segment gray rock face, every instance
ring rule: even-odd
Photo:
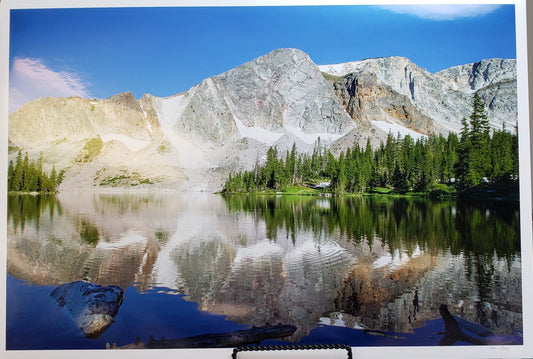
[[[353,122],[333,96],[330,86],[307,54],[295,49],[279,49],[217,76],[206,79],[185,93],[167,98],[143,97],[144,101],[151,103],[146,108],[154,108],[162,125],[177,134],[190,138],[196,143],[205,147],[216,148],[233,141],[243,138],[252,138],[272,145],[284,136],[294,133],[311,137],[311,143],[321,135],[328,134],[342,136],[355,127]]]
[[[279,49],[216,77],[224,87],[225,92],[235,116],[247,126],[259,126],[268,130],[278,130],[284,127],[300,128],[305,133],[313,133],[322,132],[336,134],[345,134],[353,125],[343,110],[331,95],[331,89],[317,67],[311,60],[308,55],[299,50],[293,49]]]
[[[218,146],[234,139],[233,137],[236,127],[230,108],[220,87],[219,81],[215,78],[207,78],[185,95],[184,101],[187,101],[187,105],[180,117],[176,119],[175,127],[179,133],[185,134],[191,136],[196,142],[207,143],[211,145]]]
[[[487,59],[475,63],[454,67],[441,71],[436,74],[442,81],[451,83],[452,87],[456,87],[459,92],[475,91],[491,85],[516,79],[516,60],[512,59]]]
[[[405,127],[426,135],[435,130],[432,119],[422,113],[407,96],[394,91],[390,86],[378,84],[376,74],[366,73],[359,75],[352,73],[334,83],[335,92],[341,103],[353,119],[359,122],[364,121],[369,122],[377,120],[386,121],[392,119],[396,120]]]
[[[86,337],[98,337],[112,324],[122,302],[123,298],[123,290],[116,286],[112,285],[104,287],[96,284],[82,281],[67,283],[59,286],[49,295],[56,300],[58,305],[67,309],[76,324],[83,332]]]
[[[32,101],[10,115],[9,120],[9,139],[15,145],[25,150],[44,145],[50,146],[62,142],[72,142],[82,141],[96,137],[123,135],[139,141],[148,140],[150,135],[146,125],[146,119],[139,105],[131,93],[116,95],[107,100],[86,100],[78,97],[70,98],[45,98]]]
[[[462,118],[468,118],[472,111],[472,95],[478,90],[485,102],[488,117],[492,127],[501,128],[504,122],[508,129],[515,124],[517,117],[516,82],[516,60],[490,59],[466,65],[454,67],[432,74],[414,64],[407,59],[399,57],[388,57],[334,65],[320,65],[321,70],[333,76],[344,77],[348,75],[356,79],[367,79],[371,76],[375,78],[375,82],[396,95],[394,102],[396,107],[400,106],[411,107],[410,113],[419,118],[418,123],[427,123],[428,117],[433,123],[433,129],[427,128],[438,133],[446,133],[450,131],[459,132]],[[379,97],[373,96],[366,98],[362,96],[355,97],[353,101],[363,104],[378,100],[383,101],[383,94]],[[398,116],[393,116],[389,120],[393,120]],[[397,96],[404,95],[403,99]]]
[[[135,111],[142,111],[138,101],[135,99],[134,95],[130,92],[127,92],[123,93],[117,94],[109,98],[108,101],[127,108],[131,109]]]

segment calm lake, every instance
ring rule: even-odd
[[[513,334],[522,329],[521,268],[518,205],[499,202],[482,203],[362,197],[268,196],[247,195],[229,196],[201,193],[104,194],[88,193],[61,193],[56,196],[8,195],[6,349],[104,349],[106,343],[124,345],[152,337],[179,338],[203,334],[234,331],[256,325],[284,323],[296,326],[296,332],[283,342],[300,343],[343,343],[351,345],[438,345],[445,327],[437,309],[441,303],[447,303],[451,313],[480,324],[498,334]],[[59,284],[82,280],[104,285],[116,284],[124,290],[124,300],[112,325],[97,339],[85,338],[65,309],[58,306],[50,294]]]

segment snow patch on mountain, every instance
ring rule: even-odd
[[[325,143],[331,143],[337,140],[343,136],[343,134],[333,134],[324,132],[318,133],[310,133],[312,134],[305,133],[300,127],[285,126],[284,129],[293,135],[307,144],[313,144],[319,139]]]
[[[191,169],[211,168],[211,163],[206,158],[205,150],[188,140],[183,136],[179,136],[176,132],[171,129],[167,129],[163,128],[162,130],[166,138],[177,152],[179,164],[184,168]]]
[[[319,70],[328,74],[335,76],[344,76],[362,67],[364,61],[355,61],[353,62],[342,63],[334,64],[322,65],[318,65]]]
[[[182,114],[188,102],[187,97],[183,94],[179,94],[171,97],[161,98],[153,97],[156,104],[155,108],[160,124],[163,129],[171,129],[176,123]]]
[[[112,141],[116,141],[121,143],[132,152],[137,152],[142,150],[149,146],[151,142],[147,140],[141,140],[135,139],[129,136],[121,134],[102,134],[101,137],[104,143]]]
[[[258,126],[253,126],[249,127],[244,124],[241,120],[234,116],[234,120],[236,125],[239,132],[243,138],[250,138],[267,144],[267,145],[271,146],[283,136],[283,133],[281,133],[270,131]]]

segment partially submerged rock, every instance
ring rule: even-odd
[[[94,338],[98,337],[112,324],[122,302],[123,298],[123,291],[120,287],[112,285],[108,286],[103,286],[88,282],[82,281],[76,281],[61,285],[51,292],[50,296],[55,299],[58,305],[67,309],[76,325],[82,330],[85,336]]]
[[[521,345],[523,342],[523,338],[519,336],[505,335],[494,335],[491,331],[476,324],[468,322],[466,320],[457,318],[450,313],[446,304],[440,304],[439,311],[444,321],[446,330],[440,344],[443,345],[451,345],[457,341],[461,341],[476,345]]]

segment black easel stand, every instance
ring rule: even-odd
[[[237,359],[238,352],[251,351],[274,351],[297,350],[312,350],[335,349],[345,349],[347,352],[347,358],[352,359],[352,351],[350,346],[343,344],[326,344],[324,345],[282,345],[260,346],[241,346],[234,349],[232,355],[232,359]]]

